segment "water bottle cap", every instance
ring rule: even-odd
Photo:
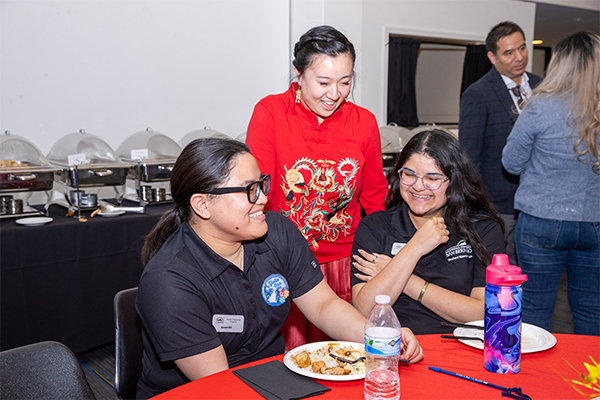
[[[493,257],[492,264],[486,268],[486,283],[498,286],[517,286],[528,279],[527,275],[522,274],[522,270],[517,266],[510,265],[508,257],[506,254],[495,254]]]
[[[377,295],[375,298],[376,305],[377,304],[389,304],[391,299],[389,295]]]

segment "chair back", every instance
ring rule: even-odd
[[[115,295],[113,305],[115,321],[115,388],[120,397],[124,399],[135,399],[138,380],[141,377],[142,367],[143,345],[142,340],[142,327],[141,320],[135,308],[135,304],[138,288],[136,287],[130,289],[122,290]]]
[[[69,400],[96,399],[85,376],[80,363],[76,357],[68,347],[61,343],[53,341],[44,341],[0,352],[0,398],[5,399],[65,399]]]

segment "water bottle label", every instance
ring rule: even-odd
[[[394,329],[374,328],[374,331],[368,330],[365,332],[364,343],[366,352],[375,355],[398,355],[400,352],[400,331]],[[381,334],[383,329],[389,332]]]

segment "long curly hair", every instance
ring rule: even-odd
[[[498,222],[504,232],[504,224],[500,215],[491,201],[485,189],[482,179],[465,150],[456,138],[449,133],[435,129],[420,132],[413,136],[403,148],[393,171],[399,170],[414,155],[424,155],[434,159],[436,166],[450,179],[446,192],[447,201],[443,208],[443,216],[445,222],[459,238],[467,240],[473,248],[474,254],[483,265],[491,264],[492,256],[488,252],[474,226],[474,222],[489,219]],[[390,189],[386,197],[385,204],[388,209],[404,202],[400,193],[400,181],[398,173],[394,173],[390,180]]]

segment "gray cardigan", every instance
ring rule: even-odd
[[[507,171],[520,177],[520,184],[515,195],[515,209],[537,217],[556,220],[595,222],[600,221],[600,175],[593,172],[591,157],[584,158],[585,163],[578,161],[573,146],[579,135],[575,129],[570,136],[571,128],[567,121],[569,106],[567,102],[554,96],[547,98],[534,98],[528,103],[516,122],[508,138],[502,154],[502,164]]]

